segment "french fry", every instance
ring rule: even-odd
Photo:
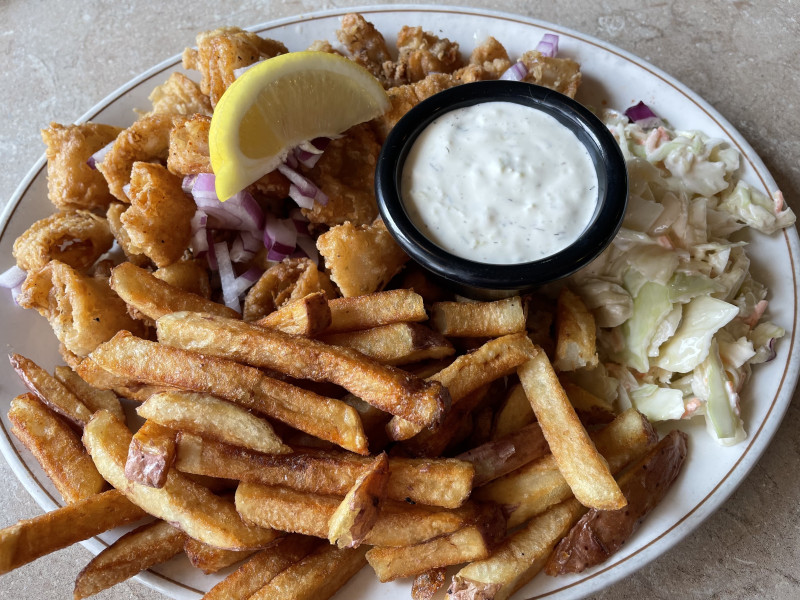
[[[431,326],[444,335],[450,337],[496,337],[525,331],[526,320],[522,302],[519,296],[508,298],[492,302],[442,302],[434,303],[431,308]]]
[[[606,510],[622,508],[627,502],[609,470],[608,465],[593,444],[562,388],[545,353],[541,352],[518,368],[519,377],[560,470],[578,500],[587,507]]]
[[[565,380],[560,379],[563,388],[581,421],[587,425],[606,424],[612,421],[616,415],[613,407],[610,403],[575,384]]]
[[[125,462],[132,435],[126,426],[106,411],[100,411],[94,415],[84,431],[84,442],[100,472],[114,487],[147,512],[174,525],[191,537],[217,547],[234,550],[257,549],[266,545],[280,535],[275,531],[246,525],[238,515],[232,503],[217,496],[174,470],[170,470],[163,488],[153,488],[128,480],[124,473]]]
[[[240,318],[240,314],[228,307],[172,285],[130,262],[126,262],[119,265],[112,270],[110,281],[111,288],[130,306],[143,315],[154,321],[163,315],[174,312],[190,310],[234,318]]]
[[[473,498],[482,501],[496,502],[504,507],[510,529],[543,512],[552,506],[569,498],[572,492],[552,455],[548,455],[540,459],[533,461],[511,473],[473,491]],[[633,409],[629,409],[616,418],[612,423],[591,436],[596,446],[607,462],[612,473],[616,473],[629,463],[642,455],[657,442],[657,436],[647,418]]]
[[[383,364],[392,365],[402,365],[429,359],[439,359],[452,355],[454,351],[452,344],[437,332],[416,323],[396,323],[365,330],[324,335],[319,338],[323,343],[351,348]]]
[[[122,493],[116,490],[109,490],[36,517],[22,521],[0,530],[0,575],[8,572],[45,555],[114,528],[136,521],[147,515],[143,510],[129,501]]]
[[[559,295],[557,306],[556,321],[556,344],[554,366],[558,371],[571,371],[585,367],[593,367],[597,365],[599,360],[596,350],[596,331],[594,318],[579,297],[564,286]]]
[[[175,467],[182,472],[237,479],[241,481],[269,485],[282,485],[296,490],[319,494],[344,496],[372,459],[341,451],[304,450],[285,455],[267,455],[201,438],[190,434],[180,433]],[[387,499],[450,508],[460,507],[470,495],[475,467],[466,462],[453,459],[417,459],[390,457],[388,461],[390,473],[386,491]]]
[[[277,575],[306,556],[316,547],[322,547],[322,541],[312,537],[290,534],[278,539],[268,547],[260,551],[211,589],[203,596],[203,600],[248,600],[256,592],[268,583]]]
[[[157,278],[176,288],[199,295],[204,298],[210,298],[211,294],[211,287],[208,275],[207,262],[204,257],[199,259],[184,260],[156,269],[152,274]]]
[[[134,379],[118,376],[101,367],[90,358],[86,357],[78,362],[74,367],[79,376],[94,387],[103,390],[111,390],[118,395],[136,401],[143,402],[153,394],[170,389],[175,389],[170,386],[154,386],[141,383]]]
[[[34,362],[16,353],[11,353],[9,357],[12,366],[28,389],[42,402],[56,412],[75,424],[81,427],[85,425],[91,417],[91,413],[75,394]]]
[[[259,525],[292,533],[299,533],[327,539],[329,520],[341,502],[342,497],[301,492],[278,486],[266,486],[244,482],[239,484],[236,493],[236,508],[246,521]],[[407,546],[452,532],[474,521],[478,510],[477,505],[468,502],[456,510],[386,501],[373,527],[364,540],[364,544],[386,546]]]
[[[236,563],[246,559],[254,554],[256,550],[230,550],[218,548],[209,545],[192,538],[186,538],[183,548],[192,566],[201,570],[206,574],[215,573]]]
[[[68,366],[56,366],[54,370],[54,377],[72,392],[92,413],[98,410],[108,410],[125,423],[126,417],[124,411],[118,398],[113,392],[97,388],[91,385],[84,380]]]
[[[354,548],[360,545],[377,520],[386,493],[386,489],[389,476],[389,466],[386,454],[381,452],[358,477],[353,485],[328,521],[328,540],[341,548]]]
[[[239,320],[183,312],[166,315],[158,320],[157,325],[159,341],[167,345],[249,364],[258,367],[272,369],[300,379],[330,382],[341,386],[365,401],[380,409],[402,417],[420,426],[425,427],[438,423],[449,406],[450,397],[439,382],[427,382],[398,369],[382,365],[351,350],[328,345],[314,340],[265,329]]]
[[[571,499],[555,506],[531,521],[504,541],[489,558],[472,563],[463,568],[454,576],[448,591],[447,599],[472,600],[505,600],[529,581],[543,568],[548,557],[557,543],[586,509],[577,500]]]
[[[328,304],[331,312],[331,324],[326,333],[361,330],[401,322],[419,322],[428,318],[422,297],[411,290],[405,289],[396,289],[361,296],[331,299]]]
[[[412,584],[412,588],[411,592],[412,600],[432,600],[435,595],[444,585],[446,577],[446,569],[442,567],[432,569],[416,576]]]
[[[672,430],[655,447],[620,476],[619,483],[628,501],[628,505],[623,510],[609,511],[591,510],[582,517],[556,547],[545,568],[547,575],[558,575],[566,573],[579,573],[606,560],[618,550],[634,532],[649,513],[664,497],[679,473],[686,457],[688,436],[683,432]]]
[[[269,329],[278,330],[288,334],[314,337],[326,330],[331,325],[331,313],[325,293],[320,291],[285,303],[278,309],[256,321],[255,324]]]
[[[154,421],[147,420],[133,436],[128,452],[124,472],[126,477],[132,481],[151,487],[160,488],[164,486],[169,470],[173,465],[176,453],[176,438],[177,432]]]
[[[182,551],[186,536],[182,532],[163,521],[156,521],[144,525],[122,536],[92,559],[76,578],[73,599],[80,600],[98,593],[132,577],[140,572],[153,566],[167,561]]]
[[[402,451],[408,455],[418,457],[432,457],[441,455],[451,446],[465,440],[472,434],[474,422],[472,413],[476,408],[484,403],[491,392],[492,385],[485,385],[462,398],[449,412],[441,425],[434,429],[423,430],[401,444]]]
[[[502,438],[527,425],[535,421],[536,417],[529,402],[521,383],[517,383],[510,389],[505,400],[501,406],[496,412],[491,437],[496,440]]]
[[[494,505],[484,505],[481,509],[481,515],[475,522],[467,525],[456,531],[418,544],[401,547],[374,547],[366,553],[367,560],[381,582],[391,581],[398,578],[417,576],[432,569],[487,558],[505,531],[505,522],[500,511]]]
[[[254,415],[242,407],[207,394],[171,391],[155,394],[137,408],[137,413],[142,417],[174,430],[185,431],[219,441],[271,454],[291,453],[291,448],[282,443],[267,420]]]
[[[478,487],[509,473],[524,465],[549,453],[549,448],[540,427],[537,423],[532,423],[499,440],[491,441],[459,455],[455,458],[472,463],[475,469],[474,487]]]
[[[273,417],[305,432],[353,451],[367,454],[367,442],[356,411],[340,401],[324,397],[266,376],[257,369],[221,359],[166,346],[141,339],[123,331],[96,349],[90,357],[91,362],[119,377],[138,380],[146,384],[173,387],[215,395],[265,415]],[[83,362],[79,367],[79,374],[83,373]]]
[[[11,401],[8,417],[12,425],[11,431],[35,457],[66,502],[71,503],[85,499],[99,493],[106,487],[106,483],[98,472],[73,429],[58,417],[32,394],[28,393],[16,397]]]
[[[518,333],[491,340],[487,342],[474,352],[459,357],[438,373],[427,379],[434,381],[440,381],[449,391],[453,406],[473,391],[493,381],[511,373],[520,365],[537,353],[535,347],[523,333]],[[394,417],[387,426],[387,431],[392,439],[396,441],[408,439],[419,433],[423,428],[399,417]]]
[[[251,596],[248,600],[326,600],[332,596],[365,565],[366,548],[352,549],[341,549],[335,546],[324,545],[319,547],[298,562],[284,570]]]
[[[385,428],[392,415],[381,410],[360,399],[352,394],[346,394],[341,400],[352,407],[357,411],[362,423],[362,426],[369,441],[370,450],[373,452],[378,452],[385,448],[390,441],[386,433]]]

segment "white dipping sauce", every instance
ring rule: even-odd
[[[564,249],[577,239],[588,225],[596,207],[598,179],[591,157],[576,135],[550,115],[531,107],[511,102],[491,101],[449,111],[430,123],[417,138],[404,164],[401,182],[401,196],[412,222],[430,240],[452,254],[475,261],[494,264],[515,264],[544,258]]]

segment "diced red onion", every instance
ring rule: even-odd
[[[241,231],[237,236],[231,246],[230,251],[231,260],[236,263],[247,262],[254,258],[257,252],[264,247],[262,236],[257,236],[249,231]]]
[[[188,175],[183,178],[182,183],[182,188],[185,193],[191,194],[197,175],[196,174],[192,175]]]
[[[255,253],[244,248],[241,237],[237,236],[237,238],[232,242],[229,253],[230,255],[230,259],[235,263],[241,263],[248,262],[254,258]]]
[[[26,271],[20,268],[15,264],[0,275],[0,287],[7,288],[15,288],[21,286],[27,275]]]
[[[328,201],[328,197],[311,181],[287,165],[283,164],[278,166],[278,170],[293,184],[294,190],[291,185],[289,195],[300,206],[304,208],[312,208],[314,200],[322,205],[326,205]],[[309,200],[312,202],[309,206]]]
[[[294,184],[290,184],[289,193],[290,198],[295,201],[295,202],[299,207],[309,209],[313,209],[314,203],[314,198],[303,194]]]
[[[324,151],[331,141],[331,138],[323,137],[319,137],[307,142],[305,142],[294,148],[293,153],[299,163],[308,168],[313,168],[319,160]]]
[[[503,73],[499,78],[501,80],[522,81],[527,75],[528,71],[525,65],[521,62],[516,62]]]
[[[556,34],[546,33],[543,37],[536,49],[544,55],[552,58],[558,54],[559,38]]]
[[[241,295],[256,283],[263,273],[263,271],[257,268],[253,267],[244,272],[244,273],[235,279],[235,286],[237,295]]]
[[[285,161],[286,165],[293,169],[295,169],[299,166],[299,162],[296,153],[293,151],[286,155]]]
[[[319,264],[319,256],[315,241],[313,238],[303,235],[298,235],[297,240],[297,246],[305,255],[307,257],[318,266]]]
[[[96,169],[98,163],[102,162],[105,156],[114,144],[114,140],[102,148],[91,155],[87,161],[87,165],[92,169]]]
[[[213,245],[214,251],[217,261],[224,302],[226,306],[240,312],[239,293],[237,293],[236,277],[230,257],[227,244],[224,242],[220,242]]]
[[[215,245],[210,231],[206,230],[207,240],[207,246],[208,250],[207,259],[210,269],[216,271],[218,270],[218,262],[215,249]]]
[[[281,219],[268,215],[266,221],[264,232],[264,245],[268,250],[267,260],[272,260],[281,261],[292,253],[296,249],[297,232],[291,219]]]
[[[246,191],[242,191],[236,194],[223,203],[218,199],[215,188],[215,175],[208,173],[202,173],[195,176],[193,183],[188,181],[188,177],[184,179],[184,189],[189,188],[198,208],[210,216],[208,227],[223,229],[246,230],[256,232],[262,230],[264,217],[263,212],[253,196]]]
[[[650,129],[662,125],[662,120],[643,102],[641,101],[637,104],[627,109],[624,113],[630,120],[645,129]]]

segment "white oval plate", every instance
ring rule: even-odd
[[[749,250],[756,276],[768,286],[771,293],[769,317],[787,330],[787,336],[779,342],[777,359],[758,367],[742,395],[744,420],[750,437],[733,448],[721,448],[709,438],[700,422],[683,427],[690,435],[690,454],[685,468],[670,493],[623,549],[605,564],[577,576],[554,578],[539,575],[514,598],[579,598],[599,590],[637,570],[684,538],[727,499],[763,453],[782,419],[798,379],[800,356],[797,346],[799,244],[795,228],[770,237],[753,233]],[[476,9],[402,6],[368,7],[358,10],[390,39],[403,24],[423,26],[425,30],[458,41],[465,55],[490,34],[504,44],[513,58],[534,47],[544,32],[560,35],[560,56],[572,57],[582,64],[583,82],[578,99],[588,106],[624,108],[643,100],[678,129],[699,129],[727,140],[743,154],[743,178],[769,195],[777,186],[760,159],[739,133],[707,103],[674,79],[635,56],[589,36],[524,17]],[[59,497],[35,461],[10,434],[6,415],[9,400],[23,390],[7,361],[0,361],[1,426],[0,449],[16,474],[44,511],[60,506]],[[7,352],[20,352],[49,368],[60,363],[54,337],[47,323],[33,312],[17,309],[5,291],[0,298],[0,337]],[[21,184],[0,220],[0,271],[10,266],[13,240],[33,222],[53,212],[47,198],[43,157]],[[174,70],[180,70],[179,54],[131,81],[89,111],[82,119],[127,126],[135,119],[132,108],[148,108],[147,94]],[[348,11],[338,9],[293,17],[253,27],[254,32],[283,41],[292,51],[304,49],[317,38],[334,41],[340,17]],[[197,599],[220,577],[202,575],[181,558],[140,575],[138,579],[174,599]],[[374,598],[405,600],[410,597],[408,581],[380,585],[368,568],[363,570],[335,596],[347,600]],[[121,533],[115,531],[84,543],[93,552],[99,552]]]

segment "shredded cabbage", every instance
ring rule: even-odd
[[[745,242],[728,239],[745,226],[769,235],[796,222],[779,191],[771,199],[738,179],[739,153],[723,140],[712,138],[699,131],[673,131],[665,125],[644,129],[618,112],[607,111],[600,115],[617,140],[627,161],[629,184],[629,204],[622,228],[609,248],[590,266],[573,276],[572,282],[594,315],[599,328],[597,338],[602,368],[580,374],[580,385],[595,389],[608,399],[615,395],[621,409],[632,404],[654,421],[705,416],[708,431],[720,444],[732,444],[746,438],[738,407],[738,393],[750,375],[751,366],[775,357],[775,341],[786,333],[783,329],[762,318],[768,308],[766,287],[752,277]]]

